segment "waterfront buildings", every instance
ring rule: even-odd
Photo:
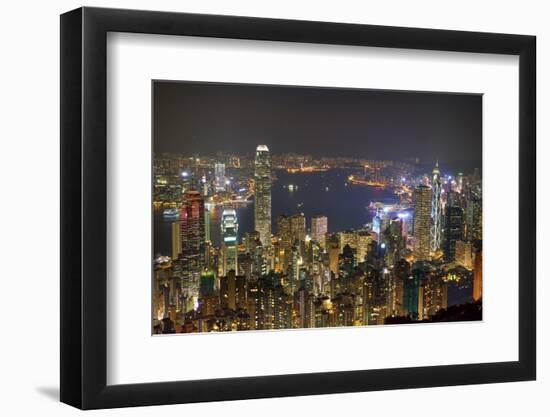
[[[175,213],[174,218],[161,217],[167,226],[166,250],[154,259],[153,320],[155,333],[199,332],[377,325],[391,323],[428,321],[445,316],[446,306],[482,300],[481,214],[480,176],[464,175],[459,183],[442,174],[437,163],[430,176],[424,171],[394,187],[397,203],[362,203],[340,199],[337,204],[364,204],[356,226],[329,231],[327,215],[304,214],[299,191],[284,189],[295,198],[277,218],[272,220],[271,193],[273,186],[284,187],[271,170],[271,156],[266,145],[259,145],[253,157],[237,159],[229,155],[217,155],[211,159],[194,157],[190,167],[183,167],[188,174],[162,188],[161,208]],[[321,164],[314,165],[312,157],[289,156],[280,160],[278,169],[285,169],[285,163],[291,163],[292,175],[325,175]],[[377,182],[394,183],[383,167],[392,165],[386,162],[373,164]],[[246,207],[245,196],[256,199],[248,217],[240,217],[240,207]],[[318,189],[331,199],[336,196],[323,185]],[[218,187],[229,178],[236,184],[232,187]],[[351,182],[341,187],[372,187]],[[195,191],[193,175],[200,179],[199,191]],[[173,187],[181,192],[174,198]]]

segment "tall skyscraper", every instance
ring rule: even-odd
[[[472,193],[467,200],[466,205],[466,232],[468,240],[482,240],[482,202],[481,198],[476,195]]]
[[[471,270],[473,269],[473,258],[472,253],[473,255],[472,243],[468,241],[458,240],[455,244],[456,262],[468,269]]]
[[[463,192],[464,188],[464,174],[461,172],[460,171],[457,175],[456,182],[456,186],[455,188],[456,192],[461,193]]]
[[[301,214],[290,216],[282,215],[277,218],[277,224],[278,234],[281,240],[281,247],[284,251],[283,270],[286,271],[287,267],[292,261],[292,251],[295,246],[299,248],[301,242],[305,241],[305,216]]]
[[[181,234],[181,250],[184,268],[188,272],[199,272],[205,266],[205,252],[206,248],[205,241],[205,209],[203,197],[196,190],[188,190],[183,194],[182,205],[180,214]]]
[[[212,241],[211,236],[211,229],[210,225],[211,217],[211,210],[207,208],[205,208],[205,222],[204,220],[205,228],[205,238],[206,242],[210,242]]]
[[[322,215],[312,216],[311,223],[311,236],[312,240],[320,244],[320,245],[325,251],[326,247],[326,235],[328,231],[328,218]]]
[[[287,271],[288,278],[290,286],[290,294],[293,294],[297,290],[299,286],[300,276],[300,270],[303,264],[303,260],[296,245],[293,245],[291,250],[289,267]]]
[[[215,187],[216,191],[223,191],[225,188],[225,182],[226,178],[225,173],[225,164],[220,162],[216,162],[214,167],[215,179]]]
[[[445,260],[448,262],[456,260],[456,242],[462,239],[463,235],[463,208],[452,206],[446,206],[445,211],[444,250]]]
[[[277,232],[281,242],[282,249],[286,251],[292,246],[294,240],[293,236],[292,229],[291,217],[287,215],[280,215],[277,219]]]
[[[235,271],[235,274],[238,274],[238,260],[237,237],[238,228],[237,215],[235,209],[224,209],[222,213],[221,226],[221,230],[223,246],[222,247],[223,260],[222,275],[226,277],[231,270]]]
[[[223,276],[220,280],[220,304],[222,308],[228,308],[234,310],[236,309],[236,275],[234,270],[231,270],[227,275]]]
[[[300,243],[305,241],[306,232],[305,223],[305,217],[303,213],[301,214],[297,214],[290,217],[291,224],[291,228],[294,241],[296,241]]]
[[[201,273],[200,280],[200,285],[199,296],[202,297],[213,295],[215,290],[215,276],[213,272],[208,270],[206,270]]]
[[[432,189],[428,186],[424,185],[420,185],[414,189],[414,234],[415,242],[414,251],[415,255],[418,260],[424,260],[428,259],[430,251],[430,238],[431,216],[431,211]]]
[[[395,265],[393,271],[394,280],[395,284],[395,291],[396,313],[398,315],[402,315],[407,314],[404,307],[405,303],[405,281],[408,280],[411,275],[411,265],[404,259],[400,259]],[[410,306],[411,299],[408,299],[409,305]],[[412,295],[414,298],[414,294],[407,294],[410,296]]]
[[[266,145],[259,145],[256,150],[255,163],[254,162],[255,198],[254,216],[255,226],[255,230],[259,232],[262,245],[266,247],[271,244],[271,164],[269,150]]]
[[[432,193],[431,216],[432,222],[430,232],[430,240],[431,250],[434,252],[440,248],[441,242],[441,225],[442,217],[441,194],[441,184],[440,171],[438,165],[437,161],[432,173]]]
[[[331,235],[327,242],[329,258],[329,268],[331,272],[336,277],[338,277],[339,269],[339,263],[340,243],[337,235]]]
[[[357,262],[360,263],[365,262],[367,255],[369,250],[370,244],[373,240],[371,232],[364,230],[357,232]]]
[[[422,284],[422,319],[428,318],[436,314],[439,310],[447,308],[448,292],[447,284],[439,277],[430,273],[429,272]]]
[[[482,251],[481,249],[475,252],[474,271],[473,293],[473,297],[474,301],[479,301],[482,297]]]
[[[356,249],[357,245],[357,232],[354,230],[345,230],[340,232],[339,231],[338,235],[340,243],[340,252],[342,252],[345,246],[348,245],[353,249]]]
[[[177,259],[181,253],[182,249],[181,244],[181,222],[178,221],[171,224],[171,237],[172,243],[171,247],[172,251],[172,259]]]

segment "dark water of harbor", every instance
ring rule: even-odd
[[[359,228],[372,220],[372,214],[367,208],[370,202],[379,201],[390,203],[398,202],[396,197],[391,190],[378,189],[371,187],[347,184],[346,180],[347,176],[358,171],[342,169],[335,169],[324,172],[291,174],[280,170],[276,171],[277,180],[272,184],[272,232],[277,233],[277,216],[284,214],[290,215],[302,213],[306,216],[306,229],[310,228],[311,216],[319,214],[326,215],[328,219],[328,226],[329,232],[336,232],[348,229]],[[154,254],[170,255],[171,249],[171,221],[163,218],[161,211],[155,211],[154,216]],[[236,208],[237,216],[239,225],[238,236],[240,242],[245,233],[254,231],[254,203]],[[222,207],[217,207],[211,210],[210,223],[210,233],[212,241],[215,246],[219,246],[221,230],[220,222]]]

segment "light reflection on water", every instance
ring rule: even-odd
[[[292,174],[280,170],[276,172],[277,179],[272,186],[272,224],[273,232],[277,233],[277,216],[284,214],[289,215],[303,213],[306,217],[306,227],[310,228],[310,220],[313,215],[322,214],[327,216],[329,232],[335,232],[354,228],[358,228],[371,221],[372,216],[367,207],[371,201],[397,202],[397,198],[391,191],[369,187],[350,185],[346,185],[346,179],[348,175],[357,171],[346,169],[336,169],[325,172],[309,173],[296,173]],[[154,213],[154,254],[170,255],[171,242],[171,222],[163,219],[162,212],[158,211]],[[252,232],[254,225],[254,203],[235,208],[239,224],[239,230],[238,237],[240,242],[246,232]],[[214,245],[218,246],[220,242],[220,221],[222,209],[218,207],[211,211],[210,222],[211,238]]]

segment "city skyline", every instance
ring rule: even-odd
[[[250,125],[244,124],[222,134],[216,139],[182,145],[177,152],[155,152],[153,168],[153,202],[154,234],[152,321],[153,333],[193,333],[235,331],[300,329],[466,320],[480,320],[482,316],[482,187],[481,154],[473,156],[458,170],[439,156],[431,161],[419,145],[417,156],[401,160],[398,151],[390,158],[375,158],[367,140],[362,146],[369,151],[351,156],[341,156],[346,150],[329,152],[333,144],[316,135],[310,135],[289,151],[277,151],[261,140],[236,140]],[[238,103],[230,108],[220,105],[216,112],[227,116]],[[411,93],[421,107],[427,104],[417,93]],[[291,108],[286,86],[279,91]],[[474,136],[481,153],[481,128]],[[207,88],[220,87],[219,96],[225,92],[224,85],[206,84]],[[448,102],[460,101],[460,95],[447,95]],[[154,125],[164,124],[155,111]],[[312,92],[323,98],[326,89]],[[444,143],[453,142],[447,134]],[[439,146],[449,151],[453,146]],[[296,119],[305,114],[299,110]]]
[[[362,158],[411,160],[418,157],[423,162],[439,160],[455,163],[475,160],[481,168],[481,95],[335,88],[325,88],[213,83],[155,81],[153,104],[155,123],[153,148],[155,153],[207,153],[212,149],[224,152],[232,151],[241,154],[251,154],[258,143],[266,144],[274,155],[289,152],[305,153],[309,152],[315,156],[338,154],[342,156],[354,156]],[[306,144],[313,140],[317,143],[313,149]]]

